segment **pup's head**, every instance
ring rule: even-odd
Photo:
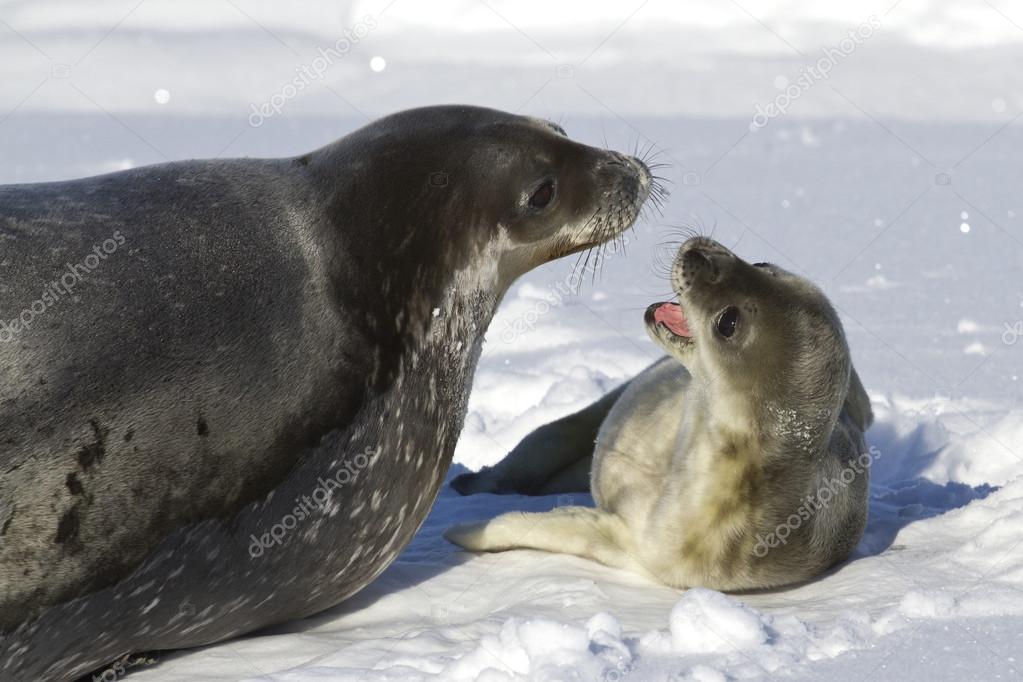
[[[718,389],[748,393],[766,402],[777,396],[785,404],[813,405],[836,415],[847,393],[852,362],[839,318],[823,293],[807,280],[768,263],[749,264],[713,240],[697,236],[682,244],[672,268],[672,284],[679,301],[656,303],[648,307],[645,317],[648,334],[665,350],[684,364],[694,377]]]

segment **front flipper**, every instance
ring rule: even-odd
[[[501,515],[489,521],[460,524],[450,528],[443,534],[447,540],[468,550],[494,552],[516,549],[534,549],[557,553],[571,554],[610,566],[649,575],[632,551],[633,543],[628,529],[617,516],[594,508],[573,506],[558,508],[549,512],[537,513],[512,512]]]
[[[485,468],[478,472],[460,475],[451,482],[451,487],[463,495],[483,493],[541,495],[581,492],[589,492],[592,455],[597,434],[604,419],[627,386],[628,381],[578,412],[537,428],[529,434],[495,466]]]

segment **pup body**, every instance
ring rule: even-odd
[[[656,303],[647,310],[647,331],[669,354],[629,382],[612,401],[603,400],[561,421],[572,424],[601,422],[591,458],[576,431],[559,454],[541,461],[517,449],[495,468],[454,481],[459,491],[545,489],[536,479],[557,480],[559,491],[591,489],[597,508],[566,507],[542,514],[506,514],[489,522],[452,528],[446,537],[469,550],[492,551],[523,547],[570,553],[642,573],[671,586],[737,590],[772,587],[808,579],[847,557],[857,543],[866,521],[869,466],[872,459],[862,437],[871,420],[869,401],[852,366],[840,321],[822,293],[808,281],[767,264],[750,265],[711,240],[697,238],[683,245],[673,269],[673,283],[682,303]],[[546,455],[557,450],[559,427],[557,421],[525,439],[544,440]],[[501,482],[518,462],[527,465],[512,487]],[[578,472],[580,461],[590,469],[590,484],[565,472]]]

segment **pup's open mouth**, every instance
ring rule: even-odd
[[[678,302],[659,302],[651,305],[646,309],[645,320],[649,332],[654,339],[663,345],[670,344],[678,348],[685,347],[693,343],[692,333],[684,310]]]
[[[663,324],[667,328],[676,335],[689,338],[691,335],[684,312],[680,304],[671,302],[657,304],[654,309],[653,315],[655,322]]]

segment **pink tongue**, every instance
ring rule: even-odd
[[[686,337],[690,337],[691,333],[688,327],[687,321],[680,305],[676,303],[664,303],[654,310],[654,318],[656,322],[660,322],[664,324],[676,335]]]

